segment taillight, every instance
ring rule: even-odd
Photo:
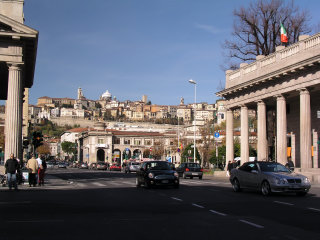
[[[186,172],[190,171],[187,167],[185,170],[186,171],[188,171]]]
[[[200,171],[203,172],[203,169],[201,167]]]

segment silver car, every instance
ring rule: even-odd
[[[302,196],[306,195],[309,190],[311,186],[309,179],[303,175],[292,172],[283,165],[279,163],[273,162],[269,162],[256,161],[252,162],[248,162],[244,163],[241,167],[231,170],[230,177],[230,181],[232,185],[235,192],[239,192],[244,188],[259,190],[262,194],[266,196],[273,192],[292,192],[298,195]]]
[[[136,162],[129,162],[129,163],[125,168],[125,173],[137,172],[140,168],[140,163]]]

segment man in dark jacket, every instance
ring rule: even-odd
[[[7,160],[5,164],[5,171],[7,175],[8,184],[10,191],[12,188],[12,184],[16,191],[17,190],[18,190],[17,186],[16,177],[17,170],[19,169],[19,165],[18,161],[14,158],[14,153],[10,154],[10,159]]]

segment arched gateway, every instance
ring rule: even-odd
[[[98,149],[97,154],[97,162],[104,162],[105,160],[105,151],[102,149]]]

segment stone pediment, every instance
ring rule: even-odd
[[[16,21],[5,16],[0,14],[0,36],[6,36],[19,37],[36,38],[39,32],[27,26]]]

